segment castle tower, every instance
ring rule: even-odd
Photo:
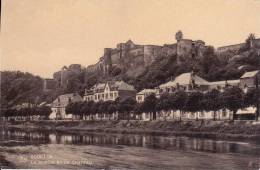
[[[62,88],[65,84],[66,78],[65,80],[66,73],[68,68],[65,66],[63,67],[62,67],[60,76],[61,76],[60,81],[60,85]]]

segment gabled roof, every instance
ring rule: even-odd
[[[156,89],[143,89],[143,90],[137,93],[137,95],[142,95],[148,93],[156,93]]]
[[[82,98],[79,94],[75,93],[68,93],[70,94],[66,94],[58,96],[57,99],[54,100],[52,104],[52,106],[57,106],[64,107],[68,105],[70,101],[71,102],[77,102],[82,101]]]
[[[134,91],[134,89],[135,91],[134,86],[128,84],[123,81],[116,81],[114,85],[114,87],[118,89],[119,90],[127,90]]]
[[[105,89],[106,85],[108,85],[111,91],[120,90],[135,91],[134,86],[128,84],[123,81],[109,81],[105,83],[99,83],[95,85],[90,89],[94,89],[92,90],[99,92],[103,92]]]
[[[196,75],[191,75],[194,73],[184,73],[176,77],[174,81],[170,81],[164,84],[160,85],[160,88],[167,87],[176,86],[177,84],[182,85],[187,85],[191,84],[192,80],[194,80],[195,84],[200,85],[208,85],[209,83],[209,82],[200,77]]]
[[[230,85],[239,84],[240,80],[226,80],[228,81],[223,81],[209,82],[211,86],[212,85],[224,85],[229,84]]]
[[[242,75],[241,78],[246,78],[255,77],[259,72],[259,70],[254,71],[248,72],[247,72]]]

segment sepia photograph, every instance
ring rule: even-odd
[[[33,169],[37,170],[52,169],[121,170],[260,170],[260,0],[1,0],[0,61],[0,169]]]

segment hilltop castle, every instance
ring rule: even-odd
[[[155,45],[141,45],[135,44],[132,40],[128,40],[128,41],[124,43],[120,43],[116,45],[116,48],[105,48],[103,56],[100,59],[95,65],[91,65],[87,67],[87,71],[100,71],[107,75],[109,69],[113,66],[119,66],[123,63],[126,63],[130,61],[134,64],[141,64],[147,66],[151,64],[156,58],[160,56],[164,56],[177,55],[177,62],[181,62],[184,56],[192,58],[199,57],[201,56],[203,51],[206,47],[204,42],[202,40],[198,40],[194,41],[189,39],[182,39],[182,37],[177,39],[177,43],[171,44],[164,44],[163,46]]]
[[[108,75],[111,68],[127,69],[130,75],[136,75],[145,70],[141,70],[148,66],[156,60],[156,58],[163,57],[172,56],[176,56],[177,63],[180,63],[185,60],[193,60],[202,57],[205,51],[208,47],[202,40],[198,40],[184,39],[181,30],[175,34],[176,41],[178,42],[172,44],[156,45],[143,45],[135,44],[131,39],[126,42],[117,44],[115,48],[105,48],[104,53],[96,64],[88,66],[86,70],[88,72],[98,72],[104,75]],[[55,81],[57,81],[59,87],[66,85],[69,77],[74,74],[79,73],[82,69],[79,64],[73,64],[68,67],[64,67],[53,75]],[[235,54],[246,44],[242,43],[240,44],[232,45],[220,47],[215,50],[216,54],[222,54],[227,52],[231,52]],[[260,39],[255,39],[250,42],[251,47],[260,47]]]

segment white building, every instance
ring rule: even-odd
[[[216,89],[220,91],[221,92],[223,92],[226,87],[231,86],[235,86],[239,87],[240,81],[241,80],[226,80],[228,81],[223,81],[209,82],[209,90]]]
[[[194,90],[199,90],[204,91],[208,90],[209,82],[191,72],[192,73],[184,73],[176,77],[175,79],[168,82],[159,86],[160,89],[160,93],[165,93],[163,92],[171,93],[175,91],[176,90],[183,90],[186,92],[190,92]]]
[[[86,89],[85,91],[84,100],[89,101],[96,101],[94,102],[103,101],[113,101],[120,97],[120,99],[124,99],[130,97],[131,97],[135,98],[136,92],[136,91],[133,86],[128,84],[123,81],[109,81],[105,83],[99,83],[95,85],[90,89]]]
[[[137,93],[136,98],[137,103],[141,103],[144,102],[145,98],[150,95],[153,94],[156,96],[159,91],[156,89],[143,89],[143,90]]]
[[[55,99],[51,105],[52,112],[49,117],[51,119],[68,119],[72,118],[72,115],[70,114],[66,114],[66,113],[65,109],[68,104],[72,102],[78,102],[82,101],[82,97],[79,94],[75,93],[69,93],[71,94],[66,94],[58,96],[57,99]]]

